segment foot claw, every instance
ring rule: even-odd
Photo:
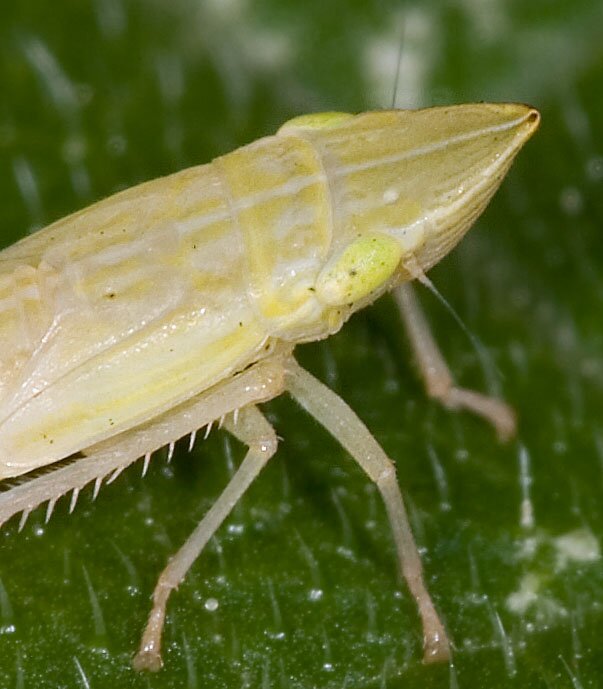
[[[423,662],[427,664],[447,662],[451,659],[451,650],[446,633],[442,629],[442,632],[434,632],[429,635],[424,637],[424,651]]]
[[[157,672],[162,669],[163,663],[161,656],[157,651],[151,650],[141,650],[133,657],[132,664],[134,670],[139,671]]]

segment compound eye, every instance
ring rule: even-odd
[[[316,282],[316,291],[318,299],[327,306],[339,306],[356,302],[362,299],[389,280],[399,266],[402,255],[402,246],[393,238],[384,234],[370,233],[358,238],[348,246],[323,269]]]

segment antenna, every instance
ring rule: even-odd
[[[395,79],[393,89],[392,103],[391,105],[392,109],[396,109],[396,105],[399,81],[400,74],[401,70],[401,65],[403,54],[403,49],[405,33],[405,22],[403,18],[400,33],[400,39],[397,57],[397,62],[395,74]]]
[[[471,343],[480,363],[491,395],[500,397],[501,392],[500,385],[501,373],[490,357],[487,349],[481,340],[473,333],[469,329],[453,307],[440,292],[429,278],[422,271],[414,277],[422,284],[429,289],[432,293],[450,314],[468,338]]]

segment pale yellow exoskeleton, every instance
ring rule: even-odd
[[[417,602],[423,625],[426,661],[449,658],[449,642],[423,582],[419,557],[411,534],[392,462],[346,403],[297,364],[291,353],[296,344],[324,338],[338,331],[352,313],[393,288],[430,393],[450,407],[466,407],[488,418],[503,437],[513,433],[513,413],[501,402],[455,386],[406,282],[423,274],[454,247],[486,205],[517,153],[538,126],[539,114],[528,106],[511,104],[472,104],[421,110],[371,112],[355,116],[338,113],[305,116],[286,123],[275,136],[264,138],[204,165],[129,189],[57,222],[0,253],[0,478],[14,477],[76,454],[74,461],[5,491],[0,497],[0,522],[48,502],[48,516],[60,495],[73,491],[72,507],[83,486],[113,476],[141,456],[147,461],[153,451],[218,420],[250,449],[228,486],[160,577],[135,667],[155,670],[161,666],[160,643],[167,599],[228,513],[277,448],[276,434],[256,405],[287,391],[337,438],[378,486],[388,512],[402,571]]]

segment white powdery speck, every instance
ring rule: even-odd
[[[595,535],[589,530],[585,528],[580,528],[557,537],[552,541],[556,551],[556,563],[557,571],[563,570],[571,563],[584,563],[593,562],[599,560],[601,556],[600,547]]]

